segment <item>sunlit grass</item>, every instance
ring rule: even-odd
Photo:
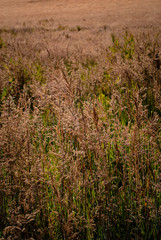
[[[102,240],[109,239],[159,239],[161,222],[160,207],[161,202],[160,183],[160,90],[161,77],[160,70],[161,61],[159,51],[161,43],[158,36],[154,37],[146,35],[135,36],[127,31],[123,37],[112,36],[112,45],[106,49],[106,58],[102,55],[99,59],[87,58],[82,61],[82,56],[74,63],[71,57],[60,59],[52,65],[52,59],[48,59],[48,69],[44,60],[35,58],[29,59],[18,56],[13,59],[12,49],[8,47],[8,52],[1,46],[3,53],[0,84],[0,179],[1,183],[0,194],[0,238],[5,239],[77,239],[87,240],[98,239]]]

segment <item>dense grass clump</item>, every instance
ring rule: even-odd
[[[34,52],[31,59],[23,50],[12,53],[12,47],[1,39],[0,93],[0,239],[49,239],[60,240],[71,239],[88,240],[92,239],[103,240],[132,239],[159,240],[161,235],[161,160],[160,133],[161,101],[161,74],[160,35],[152,36],[144,34],[137,37],[127,31],[124,36],[118,38],[112,34],[112,45],[105,50],[105,54],[96,58],[79,56],[74,59],[66,56],[53,61],[53,58],[41,59]]]

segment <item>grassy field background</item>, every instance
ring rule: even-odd
[[[45,1],[14,1],[13,3],[13,12],[8,8],[14,18],[6,18],[6,9],[10,2],[2,1],[2,12],[3,18],[0,31],[0,239],[61,240],[71,239],[86,240],[111,240],[115,239],[138,240],[159,240],[161,233],[161,144],[160,120],[161,114],[161,35],[159,23],[159,1],[143,1],[139,5],[130,1],[106,3],[102,0],[100,8],[94,0],[91,6],[91,12],[87,15],[90,1],[79,1],[77,5],[71,0],[68,6],[62,1],[48,1],[48,5]],[[29,5],[39,5],[34,21],[31,17],[32,9],[23,15],[17,13]],[[55,6],[47,18],[51,6]],[[107,10],[108,6],[111,11],[108,18]],[[62,15],[58,14],[57,10],[62,10]],[[136,22],[131,20],[136,18]]]

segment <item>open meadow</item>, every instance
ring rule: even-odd
[[[0,7],[0,240],[161,240],[161,231],[161,4],[160,0],[91,0],[0,0]]]

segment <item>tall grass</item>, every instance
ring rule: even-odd
[[[0,239],[51,239],[58,240],[73,239],[86,240],[95,239],[99,240],[124,239],[132,239],[159,240],[161,235],[161,202],[160,135],[160,118],[161,114],[160,103],[161,78],[160,35],[152,36],[146,34],[135,36],[127,31],[123,37],[112,36],[112,45],[105,50],[106,59],[103,55],[97,59],[89,58],[85,60],[80,57],[73,61],[72,58],[60,59],[52,64],[52,59],[48,59],[48,65],[45,70],[42,59],[27,59],[27,57],[20,57],[18,52],[14,59],[12,51],[7,44],[1,47],[0,86],[0,223]]]

